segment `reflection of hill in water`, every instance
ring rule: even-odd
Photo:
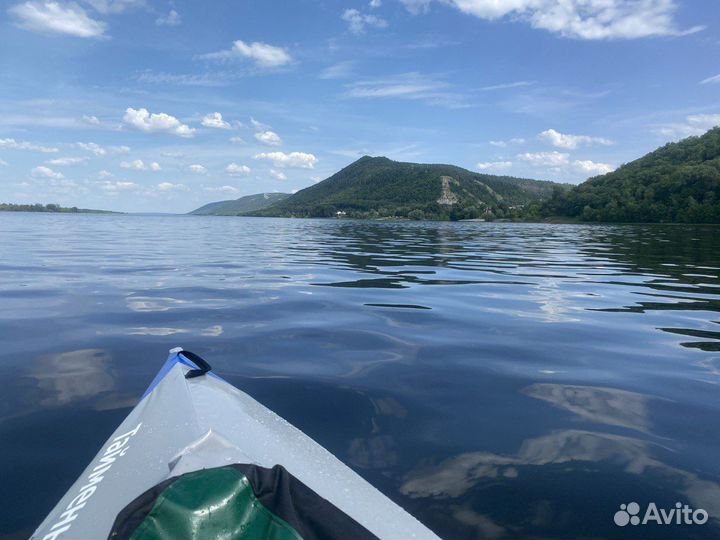
[[[720,228],[713,226],[658,225],[598,226],[462,224],[434,224],[350,222],[328,228],[323,248],[313,256],[339,269],[357,272],[357,279],[314,284],[337,287],[402,289],[418,285],[481,285],[480,297],[491,286],[524,286],[539,306],[541,312],[530,316],[561,321],[577,320],[578,311],[589,310],[604,312],[701,311],[720,312]],[[661,330],[698,339],[682,344],[708,351],[720,351],[720,333],[711,328],[659,326]],[[299,247],[295,253],[307,258],[307,249]],[[627,304],[628,293],[636,299]],[[615,297],[622,297],[623,305],[616,302]]]

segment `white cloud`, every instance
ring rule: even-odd
[[[92,19],[82,7],[75,3],[64,3],[56,1],[44,0],[42,1],[27,1],[13,6],[8,9],[9,14],[16,18],[20,27],[32,31],[65,34],[85,38],[98,38],[103,37],[107,26],[104,22]]]
[[[240,189],[227,185],[217,187],[205,187],[204,190],[211,192],[219,192],[226,193],[234,195],[240,193]]]
[[[239,165],[233,162],[225,167],[225,173],[232,176],[246,176],[250,174],[252,170],[248,166],[244,165]]]
[[[179,183],[175,184],[168,182],[162,182],[157,185],[157,188],[161,191],[186,191],[189,189],[183,184]]]
[[[503,83],[487,86],[481,88],[482,91],[489,91],[505,89],[510,89],[514,88],[530,86],[535,83],[532,81],[515,81],[517,82]]]
[[[99,13],[104,14],[119,14],[129,10],[142,7],[146,5],[146,0],[83,0]]]
[[[114,146],[104,147],[96,143],[92,142],[85,143],[81,142],[74,143],[77,147],[90,152],[98,156],[102,156],[110,154],[128,154],[130,151],[130,147],[126,146]]]
[[[264,144],[271,146],[278,146],[282,145],[282,140],[278,134],[272,131],[268,130],[266,131],[262,131],[254,134],[255,139]]]
[[[698,114],[687,116],[684,123],[667,124],[655,127],[653,130],[657,135],[671,139],[676,139],[701,135],[713,128],[720,125],[720,114]]]
[[[155,171],[156,172],[161,170],[161,166],[156,162],[152,162],[149,167],[151,171]]]
[[[610,39],[633,39],[654,36],[677,36],[699,31],[703,27],[696,27],[686,30],[678,29],[674,20],[676,5],[674,0],[469,0],[442,0],[442,2],[452,5],[462,12],[486,20],[497,20],[505,17],[526,22],[534,28],[546,30],[570,38],[593,40]],[[401,0],[408,10],[415,13],[421,10],[426,10],[430,0]]]
[[[0,159],[0,166],[8,166],[8,162],[7,162],[4,160]]]
[[[251,117],[250,121],[253,128],[258,131],[270,130],[271,126],[267,124],[261,122],[252,117]]]
[[[569,163],[569,153],[562,153],[555,151],[548,152],[524,153],[517,156],[518,158],[535,166],[550,167],[558,167],[567,166]]]
[[[341,79],[350,77],[353,72],[354,62],[350,61],[344,61],[332,65],[324,69],[319,76],[320,79]]]
[[[45,153],[55,153],[59,151],[58,148],[38,145],[25,141],[17,141],[12,138],[7,138],[3,139],[0,139],[0,148],[5,149],[20,150],[35,151]]]
[[[572,165],[576,170],[589,176],[604,174],[614,171],[616,169],[611,165],[603,163],[594,162],[590,160],[575,160]]]
[[[49,165],[63,166],[68,166],[77,165],[85,162],[88,158],[78,157],[61,157],[63,158],[58,158],[46,161]]]
[[[524,144],[526,141],[522,138],[512,138],[507,141],[499,140],[492,140],[488,143],[493,146],[504,148],[511,144],[517,145]]]
[[[201,123],[204,127],[219,129],[231,129],[230,125],[227,121],[223,120],[221,112],[215,112],[207,115],[202,118]]]
[[[99,182],[100,189],[101,189],[110,193],[113,194],[120,192],[134,191],[139,188],[139,185],[133,182],[127,181],[118,181],[114,182],[110,181]]]
[[[143,108],[139,109],[127,108],[122,120],[128,125],[145,132],[166,132],[183,137],[193,137],[195,129],[183,124],[176,118],[165,113],[150,113],[147,109]]]
[[[476,165],[477,169],[483,171],[488,170],[499,171],[506,170],[512,167],[513,163],[509,161],[497,161],[495,162],[481,162]]]
[[[706,78],[698,83],[703,85],[706,84],[720,84],[720,74],[714,76]]]
[[[595,144],[606,145],[611,145],[614,143],[608,139],[600,137],[595,137],[583,135],[577,135],[563,134],[553,129],[549,129],[538,134],[538,138],[547,142],[558,148],[569,149],[575,149],[582,145],[590,146]]]
[[[98,174],[98,179],[99,179],[103,180],[114,176],[112,173],[106,170],[100,170]]]
[[[216,60],[247,59],[255,63],[256,66],[264,68],[271,68],[280,67],[290,63],[292,59],[289,53],[283,48],[260,42],[247,43],[241,40],[236,40],[231,49],[202,55],[198,56],[199,59]]]
[[[138,170],[146,170],[147,168],[143,161],[139,159],[131,161],[124,161],[120,163],[120,167],[125,169]]]
[[[202,165],[198,164],[193,164],[188,167],[190,171],[196,174],[202,175],[207,173],[207,169]]]
[[[165,16],[160,16],[155,20],[155,24],[159,26],[175,26],[180,25],[182,21],[181,17],[177,11],[172,8],[169,13]]]
[[[400,0],[401,2],[410,13],[414,15],[417,15],[428,12],[430,8],[431,0]]]
[[[229,139],[231,143],[236,144],[245,144],[245,140],[238,136],[234,136]]]
[[[273,164],[273,166],[283,168],[287,167],[294,168],[300,168],[313,169],[318,160],[313,154],[301,152],[292,152],[288,153],[280,152],[270,152],[268,153],[259,153],[254,156],[255,159],[270,160]]]
[[[287,175],[281,171],[278,171],[274,169],[270,169],[270,175],[274,178],[278,180],[283,181],[287,180]]]
[[[377,8],[381,7],[382,3],[382,1],[380,0],[370,0],[369,5],[369,7],[374,9]]]
[[[42,177],[54,179],[63,179],[64,177],[63,173],[53,171],[53,170],[45,166],[39,166],[31,169],[31,175],[34,177]]]
[[[342,20],[348,23],[348,29],[355,34],[360,34],[364,33],[366,27],[382,28],[386,28],[388,25],[387,21],[374,15],[364,14],[356,9],[346,9],[341,16]]]
[[[83,115],[82,119],[86,124],[93,125],[100,125],[100,121],[96,116],[90,115]]]
[[[361,80],[345,86],[349,89],[345,96],[353,98],[376,99],[398,99],[421,100],[433,105],[446,106],[452,108],[468,106],[463,95],[450,91],[448,83],[435,77],[415,72],[410,72],[387,78]]]

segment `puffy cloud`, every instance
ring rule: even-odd
[[[158,190],[163,191],[186,191],[189,189],[183,184],[179,183],[175,184],[168,182],[162,182],[157,185]]]
[[[709,84],[720,84],[720,74],[707,78],[703,80],[698,83],[702,85]]]
[[[35,151],[45,153],[55,153],[59,151],[58,148],[52,147],[47,147],[24,141],[17,141],[12,138],[6,138],[4,139],[0,138],[0,148],[5,149],[20,150]]]
[[[201,123],[204,127],[219,129],[231,129],[230,125],[227,121],[223,120],[221,112],[215,112],[207,115],[202,118]]]
[[[158,162],[153,162],[147,165],[140,159],[136,159],[138,160],[126,161],[121,162],[120,166],[125,169],[136,170],[140,170],[144,171],[146,170],[157,171],[161,171],[161,167]]]
[[[31,169],[31,175],[34,177],[41,177],[55,179],[63,179],[64,177],[63,173],[53,171],[53,170],[45,166],[39,166]]]
[[[273,166],[283,168],[287,167],[294,168],[300,168],[313,169],[318,160],[313,154],[301,152],[292,152],[288,153],[280,152],[270,152],[268,153],[259,153],[254,156],[255,159],[268,160],[272,162]]]
[[[252,170],[248,166],[244,165],[239,165],[233,162],[228,165],[225,169],[226,174],[233,176],[246,176],[250,174]]]
[[[147,170],[147,167],[143,161],[139,159],[131,161],[124,161],[120,163],[120,167],[125,169],[136,170]]]
[[[672,139],[684,138],[690,136],[698,136],[715,127],[720,125],[720,114],[697,114],[687,116],[684,123],[667,124],[655,127],[653,131],[660,136]]]
[[[290,63],[292,59],[289,53],[283,48],[260,42],[247,43],[241,40],[236,40],[231,49],[220,51],[199,56],[200,59],[217,60],[245,59],[254,62],[256,66],[264,68],[271,68],[280,67]]]
[[[346,22],[350,31],[355,34],[362,34],[367,26],[378,28],[386,28],[388,25],[387,21],[374,15],[364,14],[356,9],[346,9],[341,16],[342,20]]]
[[[83,115],[82,119],[86,124],[93,125],[100,125],[100,121],[96,116],[90,115]]]
[[[278,134],[269,130],[254,133],[255,139],[264,144],[271,146],[278,146],[282,145],[282,140]]]
[[[614,171],[616,169],[612,165],[594,162],[590,160],[574,160],[573,165],[574,169],[589,176],[604,174]]]
[[[78,157],[61,157],[63,158],[58,158],[46,161],[49,165],[63,166],[68,166],[77,165],[85,162],[88,158]]]
[[[231,143],[236,144],[245,144],[245,141],[241,137],[235,136],[229,139]]]
[[[98,174],[98,178],[102,180],[105,179],[112,177],[113,175],[112,173],[106,170],[100,170]]]
[[[207,169],[202,165],[198,164],[193,164],[189,166],[189,170],[194,173],[197,174],[202,175],[207,173]]]
[[[377,8],[381,7],[382,3],[382,1],[380,0],[370,0],[369,5],[370,8]]]
[[[114,182],[110,181],[99,182],[99,188],[111,194],[115,194],[119,192],[124,192],[133,191],[137,190],[140,186],[134,182],[126,181],[118,181]]]
[[[614,143],[608,139],[600,137],[595,137],[583,135],[577,135],[563,134],[553,129],[549,129],[538,134],[538,138],[552,144],[553,146],[565,149],[575,149],[582,145],[590,146],[595,144],[606,145],[611,145]]]
[[[429,11],[430,5],[432,0],[400,0],[401,2],[410,13],[414,15],[418,15]]]
[[[666,36],[681,35],[698,31],[703,27],[696,27],[686,30],[678,30],[673,17],[676,7],[674,0],[502,0],[441,0],[464,13],[486,20],[495,20],[506,17],[527,22],[534,28],[546,30],[570,38],[593,40],[608,39],[632,39],[653,36]],[[426,11],[431,0],[400,0],[412,12]]]
[[[165,16],[160,16],[155,20],[155,24],[159,26],[176,26],[181,24],[181,17],[177,11],[172,8],[169,13]]]
[[[90,152],[98,156],[103,156],[111,154],[128,154],[130,151],[130,147],[126,146],[114,146],[104,147],[96,143],[92,142],[85,143],[79,142],[74,144],[77,147]]]
[[[182,137],[193,137],[195,129],[188,126],[182,123],[176,118],[165,113],[150,113],[147,109],[143,108],[139,109],[127,108],[122,120],[128,125],[145,132],[167,132]]]
[[[14,5],[8,9],[9,14],[16,18],[20,27],[31,31],[63,34],[85,38],[99,38],[105,35],[106,23],[92,19],[82,7],[75,3],[63,3],[56,1],[42,0],[44,1],[28,1]]]
[[[481,162],[476,165],[476,168],[479,170],[486,171],[484,170],[499,171],[506,170],[512,167],[513,163],[509,161],[497,161],[493,162]]]
[[[552,167],[558,167],[567,166],[569,163],[569,153],[562,153],[555,151],[548,152],[524,153],[517,156],[518,158],[535,166]]]
[[[283,181],[287,180],[287,175],[281,171],[278,171],[274,169],[270,169],[270,175],[274,178],[278,180]]]

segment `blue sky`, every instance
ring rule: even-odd
[[[125,211],[188,211],[206,202],[266,191],[296,191],[323,179],[366,153],[409,161],[453,163],[476,171],[577,183],[627,162],[666,142],[702,132],[720,123],[720,2],[709,0],[448,0],[279,1],[219,0],[204,2],[144,0],[4,1],[0,10],[0,202],[48,202]]]

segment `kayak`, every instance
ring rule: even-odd
[[[64,539],[243,539],[292,540],[331,539],[358,540],[368,538],[407,539],[435,539],[435,534],[308,436],[213,372],[209,364],[197,355],[178,347],[171,350],[168,358],[136,406],[106,442],[84,471],[30,538],[47,540]]]

